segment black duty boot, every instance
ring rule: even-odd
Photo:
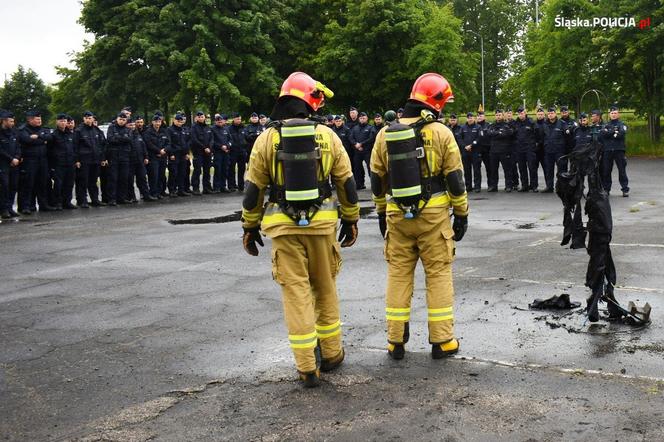
[[[0,217],[3,219],[11,219],[12,217],[8,210],[2,210],[0,213]]]
[[[14,212],[13,208],[9,208],[11,209],[8,209],[8,211],[12,218],[13,217],[19,217],[19,215],[15,210]]]
[[[455,338],[454,338],[446,342],[437,344],[432,344],[432,359],[440,359],[451,356],[457,353],[459,349],[459,341]]]
[[[337,367],[341,365],[344,359],[345,355],[343,348],[342,348],[340,353],[336,356],[332,358],[328,359],[321,359],[320,371],[324,372],[328,372],[333,370],[337,368]]]
[[[388,354],[392,359],[399,360],[403,359],[405,355],[405,349],[404,344],[396,344],[388,343]]]
[[[298,372],[300,380],[305,388],[312,388],[320,386],[320,375],[319,370],[314,370],[316,371],[306,373]]]

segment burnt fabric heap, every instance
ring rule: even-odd
[[[572,241],[572,248],[585,247],[586,229],[588,234],[587,251],[590,257],[586,275],[586,285],[593,292],[587,300],[587,312],[590,322],[597,322],[599,318],[598,303],[600,299],[615,301],[614,288],[616,281],[616,272],[610,249],[610,244],[612,233],[612,216],[608,195],[602,186],[599,173],[602,151],[601,143],[593,142],[582,148],[576,150],[565,157],[570,163],[569,171],[559,173],[555,191],[562,201],[564,208],[563,224],[564,228],[562,246]],[[586,178],[588,183],[588,191],[586,195],[585,212],[588,217],[587,227],[584,231],[580,210]],[[608,302],[609,318],[620,318],[623,314],[614,302]]]

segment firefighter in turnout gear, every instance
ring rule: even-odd
[[[408,341],[415,268],[418,260],[422,260],[426,276],[429,341],[432,346],[432,358],[437,359],[457,353],[459,346],[453,330],[453,315],[454,295],[452,276],[452,263],[455,253],[455,241],[460,241],[467,230],[468,206],[460,151],[451,130],[436,120],[446,103],[453,99],[451,87],[445,78],[436,73],[427,73],[419,77],[415,82],[401,118],[378,134],[371,160],[371,178],[373,195],[379,217],[379,226],[385,239],[385,258],[388,264],[388,275],[386,301],[386,314],[388,334],[388,354],[395,359],[403,359],[405,352],[405,345]],[[454,216],[454,223],[450,223],[450,208]]]
[[[243,205],[244,248],[251,255],[258,255],[257,243],[262,246],[261,229],[272,241],[272,267],[274,280],[281,286],[285,320],[297,369],[305,388],[319,385],[320,371],[328,371],[337,367],[344,359],[336,281],[341,264],[340,247],[349,247],[355,243],[358,234],[359,204],[349,158],[339,137],[326,124],[317,124],[307,118],[321,107],[325,98],[333,95],[329,89],[305,73],[297,72],[290,75],[282,85],[280,95],[271,116],[272,123],[258,136],[252,150]],[[340,205],[341,221],[339,244],[335,235],[338,219],[338,205]],[[270,199],[264,208],[263,203],[266,193]],[[336,188],[336,199],[332,194],[332,187]]]

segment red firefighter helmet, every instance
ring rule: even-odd
[[[429,106],[437,111],[441,111],[447,102],[452,102],[454,98],[451,87],[447,80],[439,74],[435,73],[425,73],[418,78],[413,85],[410,96],[410,99],[418,101]]]
[[[293,72],[282,84],[279,96],[293,96],[302,99],[316,112],[323,104],[325,98],[332,98],[334,94],[332,91],[320,82],[315,80],[307,74],[302,72]]]

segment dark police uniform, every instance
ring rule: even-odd
[[[204,193],[210,193],[212,189],[210,173],[210,169],[212,166],[212,161],[213,135],[211,127],[204,122],[202,123],[195,122],[191,129],[190,145],[193,156],[193,171],[191,177],[191,184],[194,194],[200,194],[201,188],[200,178],[202,173],[203,178],[202,189]],[[207,147],[209,149],[209,153],[204,152]]]
[[[350,143],[350,129],[343,123],[339,128],[335,125],[331,127],[331,128],[340,139],[342,142],[344,148],[350,159],[352,165],[352,160],[354,149]]]
[[[187,182],[189,174],[188,166],[188,162],[185,157],[188,151],[188,132],[183,125],[181,128],[173,124],[168,129],[170,143],[166,150],[168,155],[168,172],[169,170],[168,182],[169,196],[173,197],[176,195],[184,196],[189,195]]]
[[[149,164],[148,165],[148,177],[150,194],[152,197],[161,198],[166,189],[162,186],[165,179],[165,173],[167,166],[168,153],[161,155],[161,149],[167,152],[170,145],[170,139],[168,130],[163,124],[156,131],[152,125],[145,130],[143,136],[148,153]]]
[[[474,189],[476,190],[481,188],[481,174],[476,174],[473,178],[474,168],[474,158],[476,154],[475,151],[479,151],[480,126],[476,123],[471,125],[467,123],[461,127],[460,132],[461,132],[460,139],[457,143],[461,152],[464,174],[464,179],[467,190]],[[467,151],[465,147],[469,145],[471,146],[471,150]]]
[[[527,191],[531,189],[537,189],[538,185],[538,163],[536,150],[537,136],[537,128],[535,123],[527,116],[523,121],[519,117],[514,123],[517,149],[516,160],[521,178],[521,191]]]
[[[544,171],[544,129],[546,122],[546,117],[540,120],[538,118],[535,122],[537,131],[536,136],[536,143],[537,170],[541,166]],[[531,181],[531,189],[536,191],[538,190]]]
[[[505,121],[492,123],[488,130],[488,133],[491,140],[490,155],[490,172],[488,182],[489,191],[496,191],[498,187],[499,177],[499,164],[502,165],[505,181],[505,189],[510,192],[513,181],[512,172],[512,158],[513,130],[512,125]]]
[[[133,137],[130,129],[126,126],[119,126],[115,120],[109,127],[107,133],[107,138],[106,159],[108,162],[108,204],[111,205],[127,203],[127,192],[129,180],[130,160],[130,155],[132,148],[132,141]]]
[[[367,171],[370,171],[370,164],[371,154],[376,134],[374,126],[367,124],[357,123],[351,130],[349,138],[354,149],[353,162],[353,168],[354,178],[358,189],[366,189],[364,182],[365,176],[364,163],[367,167]],[[355,143],[361,143],[363,151],[361,151],[355,147]]]
[[[244,177],[248,158],[247,151],[247,144],[245,130],[245,126],[242,124],[237,125],[231,124],[229,128],[230,139],[231,139],[230,161],[229,190],[244,190]]]
[[[247,145],[248,155],[250,156],[257,137],[264,131],[264,127],[258,123],[251,123],[246,126],[245,131],[245,136],[247,141]]]
[[[5,212],[13,213],[13,207],[14,201],[18,187],[19,173],[19,166],[11,166],[11,162],[15,159],[20,160],[21,156],[21,150],[18,141],[18,133],[14,128],[0,129],[0,211]]]
[[[473,190],[477,192],[481,191],[482,164],[484,164],[485,174],[487,178],[487,185],[490,174],[490,151],[491,141],[488,130],[491,125],[485,120],[477,123],[479,130],[478,149],[473,149],[473,171],[475,186]]]
[[[191,178],[192,160],[190,152],[191,150],[191,127],[184,125],[183,124],[182,129],[185,135],[184,139],[185,143],[182,160],[182,164],[180,166],[184,181],[183,191],[187,193],[191,193]]]
[[[18,205],[21,212],[36,211],[36,198],[39,202],[40,210],[49,210],[53,208],[48,204],[50,189],[50,179],[46,146],[52,136],[52,130],[46,127],[36,127],[26,123],[19,130],[19,140],[23,161],[20,166],[20,175]],[[32,135],[38,135],[35,139],[31,138]]]
[[[89,126],[82,124],[75,129],[74,136],[75,162],[79,162],[80,166],[76,171],[76,200],[79,207],[88,207],[88,193],[93,206],[97,206],[100,204],[99,193],[97,182],[100,176],[101,162],[105,156],[104,148],[105,146],[105,138],[101,130],[93,125]]]
[[[552,122],[547,119],[544,125],[543,130],[544,156],[544,173],[546,185],[546,192],[553,192],[555,170],[556,166],[560,171],[566,171],[566,164],[557,161],[565,154],[569,130],[565,122],[557,118]]]
[[[230,136],[229,127],[226,125],[220,127],[215,124],[212,128],[213,138],[214,169],[213,186],[214,191],[228,192],[229,173],[230,161],[231,138]],[[222,146],[226,146],[229,151],[223,151]]]
[[[53,133],[51,139],[48,144],[49,160],[49,165],[53,179],[53,184],[50,202],[57,208],[74,208],[71,201],[75,177],[75,165],[76,159],[74,139],[73,133],[68,129],[61,130],[58,128]]]
[[[142,132],[137,129],[132,132],[132,138],[129,167],[128,200],[136,202],[135,186],[137,187],[141,195],[144,200],[150,200],[150,193],[147,178],[147,173],[145,165],[145,160],[149,160],[147,145],[145,141],[144,134],[146,130]]]
[[[629,191],[628,179],[626,171],[626,150],[625,139],[627,127],[620,119],[615,120],[609,120],[601,131],[601,138],[604,148],[601,167],[602,183],[605,190],[610,193],[612,184],[612,180],[611,176],[614,162],[616,164],[619,176],[619,180],[623,194],[627,194]]]
[[[590,126],[579,125],[574,131],[574,141],[572,150],[574,151],[580,149],[584,146],[591,143],[594,137],[593,128]]]

